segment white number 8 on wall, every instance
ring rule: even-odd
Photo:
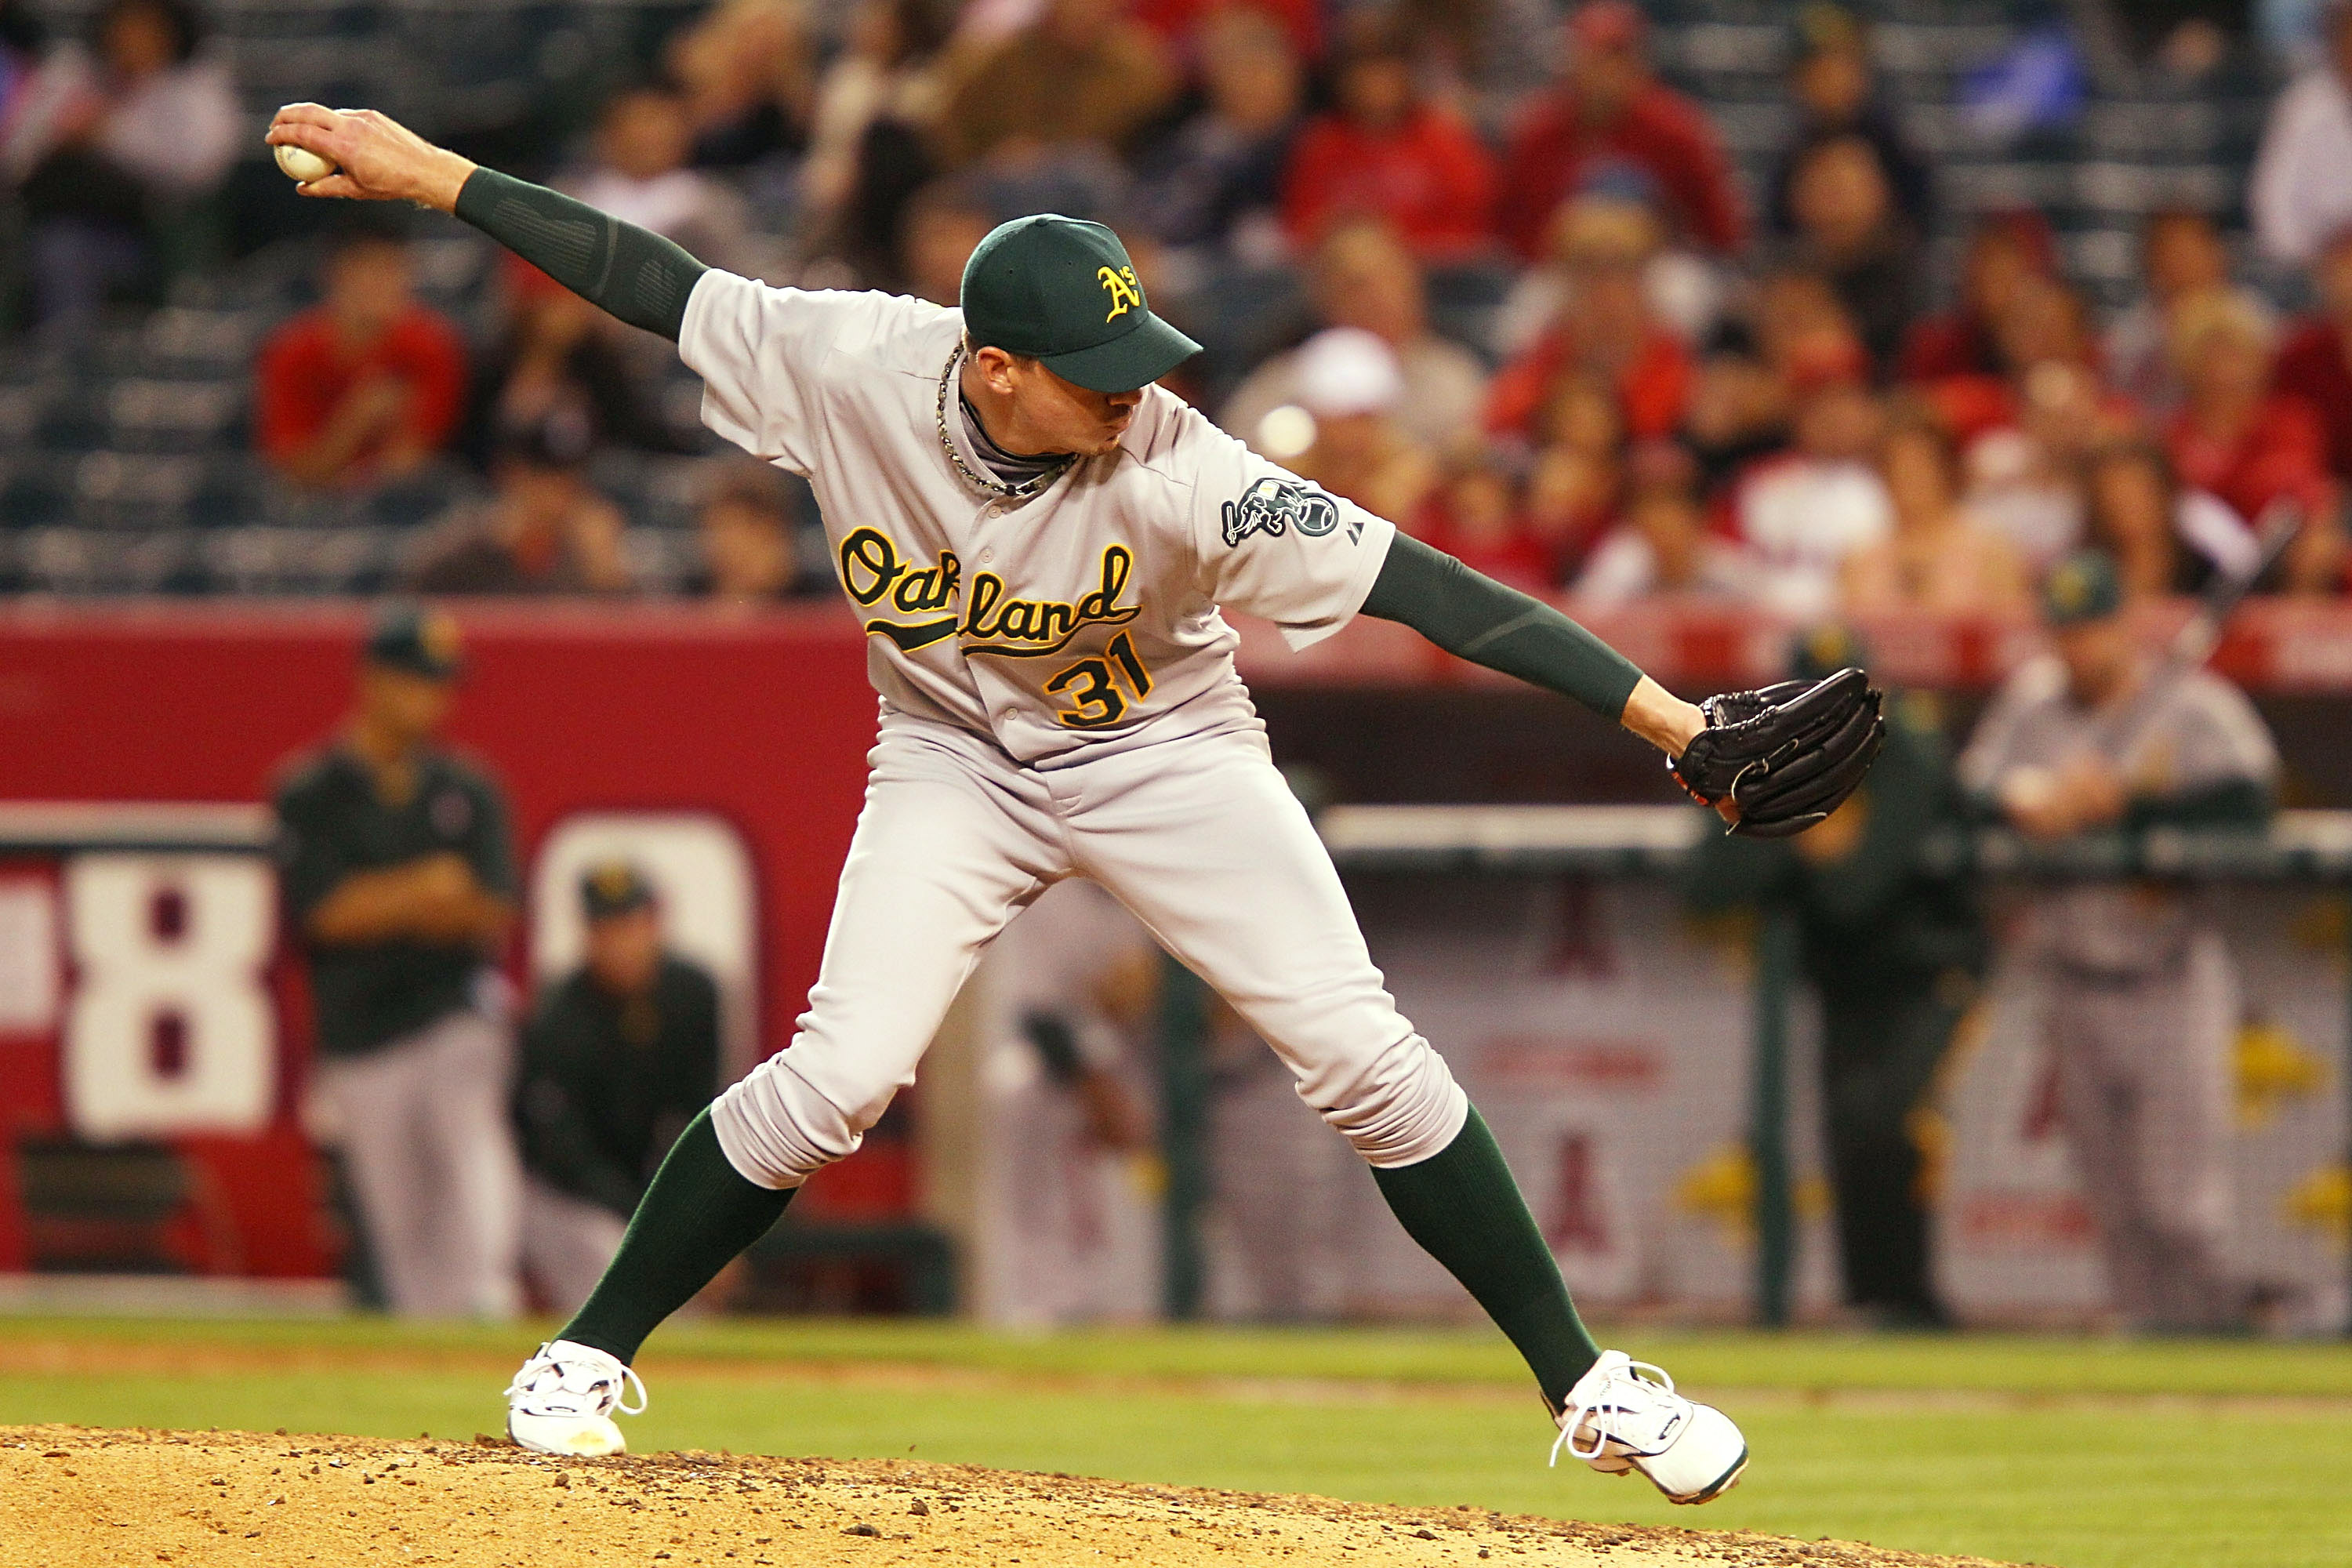
[[[152,1136],[258,1132],[268,1121],[276,1090],[277,1028],[274,1006],[262,977],[276,942],[275,886],[268,862],[246,856],[84,853],[69,860],[65,878],[70,956],[79,971],[64,1034],[63,1087],[68,1122],[76,1135],[94,1142]]]

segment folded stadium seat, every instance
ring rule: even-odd
[[[232,520],[231,526],[247,525],[278,528],[334,528],[368,526],[367,498],[336,491],[320,492],[294,487],[265,470],[260,475],[255,493],[257,504],[247,515]]]
[[[22,382],[0,382],[0,452],[15,452],[28,446],[42,424],[52,389],[42,382],[29,380]]]
[[[1782,31],[1783,37],[1790,18],[1790,7],[1782,0],[1681,0],[1671,27],[1660,27],[1660,33],[1683,32],[1695,27],[1715,25],[1772,26]],[[1656,8],[1644,4],[1643,8],[1657,16]]]
[[[184,529],[189,521],[190,503],[205,476],[205,460],[197,456],[131,453],[101,448],[84,455],[74,464],[72,513],[75,521],[86,526],[117,529]]]
[[[649,509],[648,491],[652,481],[644,454],[611,447],[603,447],[593,455],[585,476],[588,483],[619,508],[631,523],[646,521]]]
[[[633,525],[624,534],[622,545],[632,576],[641,593],[675,595],[683,592],[700,569],[700,558],[695,536],[686,531]]]
[[[1432,331],[1472,348],[1492,364],[1498,359],[1493,325],[1514,279],[1507,267],[1490,261],[1472,261],[1428,267],[1425,277],[1428,320]]]
[[[456,232],[418,238],[410,247],[415,289],[419,300],[453,321],[474,344],[486,344],[493,341],[503,325],[504,293],[496,286],[498,245],[470,229],[457,228]]]
[[[2222,105],[2201,100],[2160,102],[2107,100],[2091,104],[2078,133],[2086,154],[2094,158],[2129,159],[2179,155],[2202,156],[2217,153],[2231,143],[2233,135]]]
[[[379,592],[389,580],[394,537],[387,531],[362,526],[319,528],[230,527],[207,532],[196,545],[207,577],[215,589],[242,595],[346,595]]]
[[[444,459],[407,479],[371,494],[359,504],[354,520],[370,526],[406,530],[430,524],[460,501],[480,491],[479,478],[453,459]]]
[[[658,405],[664,420],[674,431],[702,432],[706,447],[714,451],[725,449],[717,437],[707,432],[701,420],[704,383],[672,354],[664,368],[664,377],[658,392]]]
[[[102,442],[111,423],[108,404],[110,384],[101,376],[68,373],[51,378],[31,439],[41,447],[55,452],[79,453],[93,449]]]
[[[192,532],[183,529],[82,528],[67,526],[33,529],[18,537],[17,571],[29,589],[73,595],[147,594],[186,591],[201,583]]]
[[[1889,16],[1874,24],[1870,36],[1874,62],[1883,76],[1893,80],[1923,78],[1937,99],[1950,99],[1954,84],[1966,74],[1989,62],[2015,42],[2021,30],[2015,19],[2008,16],[1971,16],[1923,15],[1906,18]]]
[[[2142,237],[2140,225],[2133,224],[2105,227],[2084,227],[2060,236],[2062,265],[2067,276],[2084,287],[2102,309],[2110,312],[2126,306],[2137,299],[2143,290]]]
[[[94,588],[94,574],[91,564],[92,541],[98,536],[88,531],[53,524],[25,529],[14,536],[14,574],[27,592],[88,593]]]
[[[1769,81],[1770,90],[1785,97],[1785,76],[1792,39],[1784,8],[1767,7],[1752,18],[1727,16],[1698,21],[1656,35],[1652,47],[1652,59],[1662,72],[1698,79],[1719,76],[1731,79],[1732,95],[1742,98],[1761,96],[1760,83]]]
[[[632,522],[665,529],[690,530],[694,527],[702,497],[710,486],[714,468],[727,459],[626,454],[638,476],[632,502],[622,502]]]
[[[529,126],[561,133],[585,127],[614,61],[649,58],[652,47],[636,47],[632,34],[642,29],[641,6],[548,4],[543,0],[385,0],[387,32],[383,63],[401,110],[430,136],[490,152],[501,150],[499,139]],[[667,7],[683,16],[701,6]],[[510,151],[530,152],[536,147],[516,143]]]
[[[1937,166],[1938,195],[1948,209],[1957,214],[2030,207],[2059,219],[2070,209],[2074,190],[2073,169],[2068,163],[1989,158],[1979,153],[1975,157],[1948,159]]]
[[[149,316],[142,335],[142,349],[147,363],[158,374],[246,376],[259,345],[277,319],[274,311],[250,307],[209,307],[173,303],[159,308]]]
[[[381,36],[387,26],[382,5],[374,0],[215,0],[209,10],[219,31],[225,36],[255,38],[340,38],[359,43]]]
[[[111,424],[104,437],[105,446],[126,452],[163,453],[211,452],[239,442],[239,427],[251,398],[245,379],[129,377],[113,384],[107,397]]]
[[[257,461],[248,451],[218,449],[205,457],[204,475],[189,499],[188,521],[196,528],[215,529],[256,524],[267,514],[263,491],[267,482]]]
[[[368,104],[376,79],[368,42],[346,37],[275,37],[260,35],[226,40],[242,105],[259,126],[285,102],[309,100],[335,105]]]
[[[64,520],[70,509],[72,459],[33,451],[17,451],[8,458],[5,471],[0,471],[0,527],[19,530],[57,524]]]
[[[1874,8],[1878,25],[1908,24],[1926,26],[2016,26],[2044,20],[2053,7],[2044,0],[1883,0]]]
[[[1754,102],[1717,102],[1709,104],[1709,117],[1728,155],[1745,169],[1754,165],[1768,169],[1792,137],[1796,121],[1793,111],[1784,100]]]

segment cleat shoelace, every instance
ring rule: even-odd
[[[1610,1376],[1589,1402],[1569,1406],[1562,1418],[1559,1435],[1551,1449],[1549,1463],[1554,1468],[1563,1447],[1574,1458],[1589,1462],[1601,1458],[1612,1435],[1605,1426],[1606,1413],[1620,1408],[1615,1394],[1620,1384],[1633,1384],[1643,1390],[1674,1394],[1675,1386],[1671,1376],[1653,1363],[1632,1362]],[[1576,1440],[1576,1435],[1589,1418],[1592,1422],[1593,1440],[1589,1451]]]
[[[618,1364],[618,1377],[586,1360],[558,1360],[541,1351],[518,1373],[506,1393],[506,1397],[530,1400],[556,1393],[597,1397],[601,1403],[603,1390],[612,1390],[613,1409],[623,1415],[635,1415],[645,1412],[650,1400],[643,1382],[631,1367]],[[638,1402],[634,1407],[625,1402],[633,1387]],[[544,1378],[548,1372],[556,1374],[551,1387]]]

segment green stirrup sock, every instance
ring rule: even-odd
[[[1578,1315],[1549,1249],[1490,1131],[1474,1106],[1457,1138],[1437,1155],[1409,1166],[1372,1170],[1381,1192],[1408,1234],[1456,1278],[1513,1342],[1534,1373],[1547,1403],[1554,1411],[1601,1352]]]
[[[619,1249],[587,1300],[557,1337],[602,1350],[628,1364],[651,1331],[716,1277],[725,1265],[765,1235],[779,1218],[796,1189],[770,1190],[746,1180],[727,1162],[707,1109],[697,1115],[669,1151],[634,1215]]]

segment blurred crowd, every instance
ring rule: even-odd
[[[1630,0],[723,0],[688,18],[535,174],[717,264],[784,284],[885,288],[950,302],[972,244],[1003,217],[1048,209],[1108,220],[1126,236],[1157,305],[1210,348],[1175,386],[1241,439],[1505,581],[1603,609],[1658,593],[1718,596],[1806,619],[1839,610],[2022,613],[2036,573],[2085,543],[2111,552],[2135,594],[2181,591],[2252,562],[2263,529],[2289,513],[2305,525],[2270,587],[2314,595],[2347,590],[2340,493],[2352,459],[2352,5],[2320,6],[2313,58],[2274,104],[2242,212],[2171,206],[2146,218],[2136,299],[2105,317],[2063,269],[2053,227],[2034,210],[1941,211],[1934,170],[1878,89],[1867,20],[1830,4],[1790,8],[1792,133],[1751,205],[1707,113],[1654,69],[1652,24]],[[414,295],[405,229],[373,212],[340,213],[311,309],[278,328],[253,367],[251,442],[285,495],[350,498],[455,462],[477,476],[465,500],[418,530],[397,574],[429,592],[625,594],[639,586],[622,542],[632,519],[589,478],[600,452],[708,453],[659,389],[664,347],[614,325],[525,266],[499,269],[493,331],[476,342]],[[0,172],[15,194],[26,330],[59,335],[206,255],[205,214],[247,131],[194,0],[109,0],[83,42],[47,30],[26,0],[0,0]],[[713,461],[699,508],[700,589],[743,603],[824,589],[829,575],[805,495],[758,470]],[[1926,242],[1958,226],[1969,234],[1950,300],[1928,298]],[[2301,293],[2273,300],[2239,279],[2253,247]],[[2211,28],[2190,5],[2161,47],[2190,53]]]

